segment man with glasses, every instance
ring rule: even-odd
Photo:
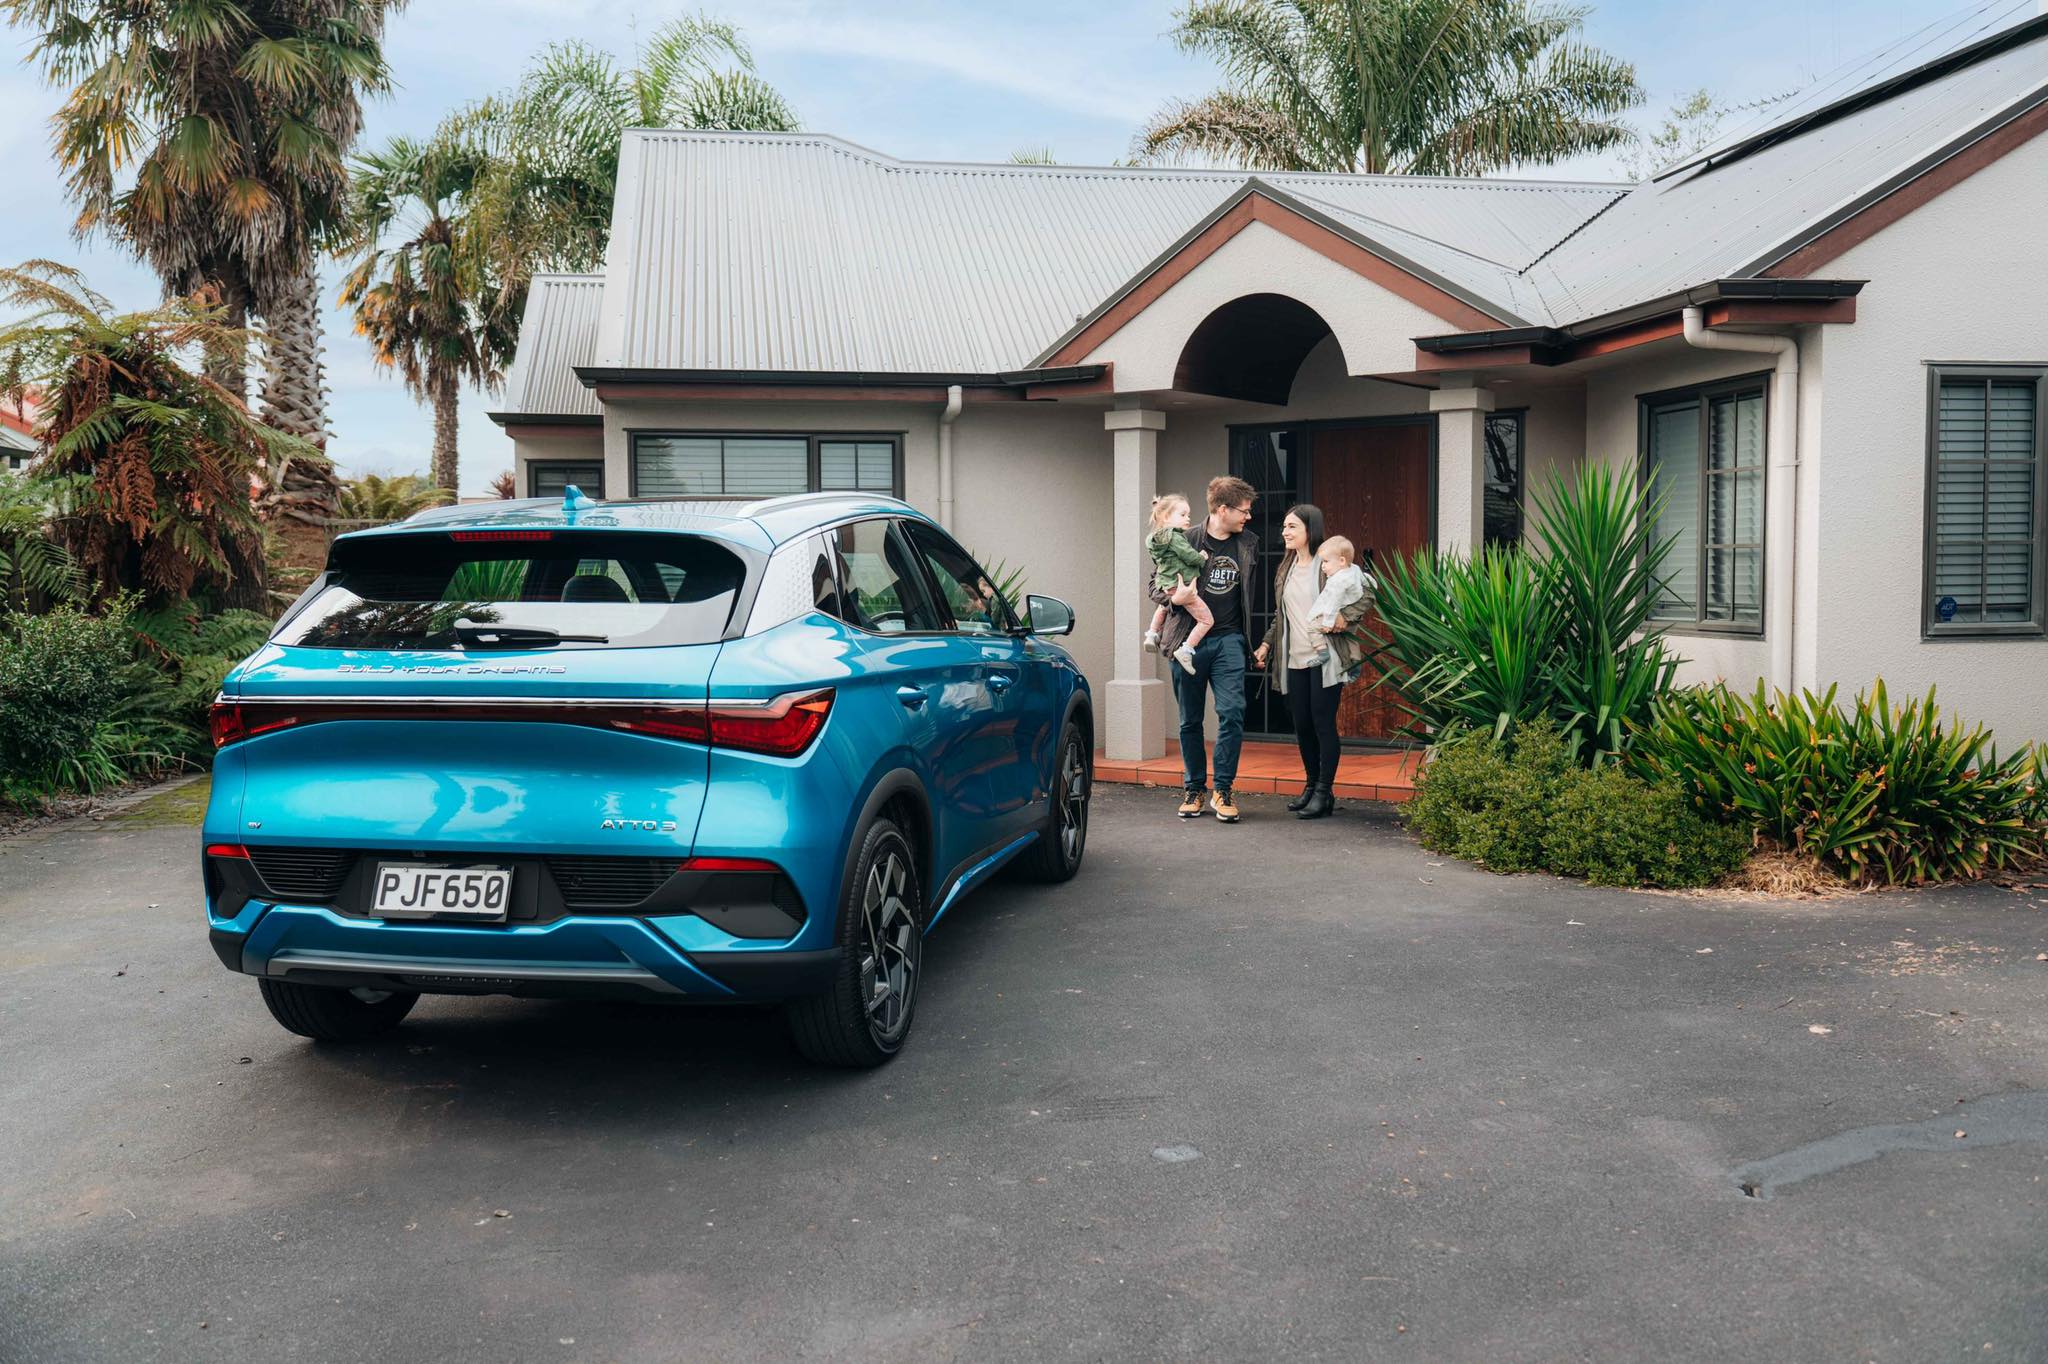
[[[1184,794],[1177,812],[1181,818],[1199,818],[1207,807],[1225,824],[1240,820],[1233,789],[1242,740],[1249,649],[1246,632],[1252,619],[1251,576],[1257,560],[1257,535],[1247,530],[1256,491],[1242,479],[1225,476],[1212,479],[1207,487],[1208,516],[1189,539],[1194,548],[1209,555],[1197,580],[1168,593],[1153,585],[1150,594],[1154,602],[1185,606],[1198,592],[1213,614],[1214,627],[1195,649],[1192,674],[1178,667],[1171,671],[1180,717],[1179,739],[1184,771]],[[1170,655],[1186,639],[1194,620],[1183,610],[1168,615],[1161,641],[1162,652]],[[1208,792],[1208,760],[1204,736],[1204,711],[1209,691],[1214,692],[1218,731],[1214,755],[1214,792]]]

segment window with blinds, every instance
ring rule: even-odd
[[[2045,369],[1966,369],[1938,367],[1931,380],[1924,628],[1928,634],[2042,634],[2044,621],[2043,438],[2041,411]]]
[[[632,440],[632,492],[635,497],[688,499],[752,498],[826,490],[869,491],[885,495],[900,494],[899,442],[894,436],[740,435],[669,433],[636,433]]]
[[[1765,379],[1760,376],[1694,389],[1646,396],[1640,406],[1642,476],[1646,494],[1659,499],[1653,527],[1658,541],[1671,541],[1653,614],[1660,621],[1707,630],[1761,634],[1763,621],[1766,412]]]

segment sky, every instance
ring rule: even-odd
[[[1048,149],[1063,164],[1103,164],[1128,154],[1134,131],[1168,99],[1203,95],[1217,83],[1213,66],[1174,48],[1172,0],[842,0],[697,0],[678,6],[574,0],[415,0],[390,23],[385,49],[398,88],[367,107],[363,148],[397,135],[426,135],[449,110],[513,84],[534,52],[572,36],[630,58],[640,33],[699,7],[740,24],[761,75],[790,99],[805,129],[830,133],[904,159],[1005,161],[1014,151]],[[1649,97],[1637,120],[1652,125],[1672,101],[1703,85],[1731,106],[1786,93],[1862,54],[1965,11],[1955,0],[1605,0],[1591,5],[1584,40],[1634,63]],[[46,257],[79,266],[120,308],[145,308],[158,297],[154,276],[104,238],[80,243],[49,151],[48,120],[60,98],[26,62],[27,34],[0,35],[17,60],[0,64],[0,143],[14,188],[0,224],[0,262]],[[347,474],[425,472],[431,443],[431,417],[372,356],[332,302],[343,266],[323,270],[332,455]],[[491,398],[469,391],[460,410],[463,491],[480,492],[511,463],[511,444],[486,416]],[[1618,160],[1594,156],[1525,172],[1546,178],[1620,178]]]

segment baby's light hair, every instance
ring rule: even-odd
[[[1184,495],[1177,493],[1166,493],[1154,497],[1151,502],[1149,527],[1154,533],[1162,528],[1175,507],[1191,510],[1191,505]]]
[[[1318,549],[1318,557],[1334,553],[1341,553],[1347,563],[1355,562],[1357,557],[1353,543],[1346,537],[1339,535],[1332,535],[1325,538]]]

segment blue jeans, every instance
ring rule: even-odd
[[[1214,783],[1219,788],[1233,786],[1242,742],[1248,648],[1242,633],[1207,636],[1194,651],[1195,671],[1191,674],[1175,665],[1172,676],[1180,715],[1179,743],[1187,786],[1205,786],[1206,755],[1203,720],[1207,693],[1213,687],[1218,728],[1214,757]]]

